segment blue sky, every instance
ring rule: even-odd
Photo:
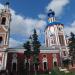
[[[12,45],[15,44],[15,46],[19,45],[23,43],[25,42],[23,41],[26,41],[30,34],[31,35],[33,33],[33,29],[36,28],[37,30],[38,36],[39,34],[39,39],[43,45],[44,41],[44,29],[47,24],[47,13],[50,8],[51,8],[55,11],[57,19],[62,23],[63,23],[65,28],[64,29],[65,33],[69,33],[68,34],[72,31],[73,32],[75,32],[75,10],[74,6],[75,4],[75,0],[9,0],[10,4],[10,8],[12,15],[12,20],[10,28],[11,26],[11,33],[10,42],[10,46],[14,46]],[[3,5],[5,1],[6,0],[0,0],[0,6],[4,7],[3,6]]]

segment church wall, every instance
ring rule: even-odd
[[[60,60],[60,58],[59,53],[40,53],[39,56],[39,64],[40,62],[39,67],[39,71],[42,71],[40,72],[45,71],[44,68],[44,67],[43,63],[46,62],[47,62],[47,70],[49,71],[54,67],[53,62],[53,54],[56,54],[57,62],[57,66],[59,66]],[[24,53],[20,53],[16,52],[17,56],[17,71],[19,71],[23,66],[24,68],[23,64],[24,66],[24,61],[25,57]],[[14,52],[10,52],[8,53],[7,62],[7,68],[11,73],[12,69],[12,61]],[[32,63],[32,58],[31,56],[30,63]],[[32,66],[31,69],[33,68],[34,69]],[[45,56],[47,57],[44,57]]]
[[[46,55],[47,61],[47,66],[48,70],[50,70],[54,67],[53,64],[53,53],[41,53],[39,54],[40,66],[40,70],[43,70],[44,71],[43,66],[43,62],[42,59],[43,61],[43,56]],[[59,53],[54,53],[56,54],[57,62],[57,66],[61,65],[60,64],[60,57]]]
[[[11,70],[12,62],[12,54],[14,53],[8,53],[7,58],[7,69],[10,73]]]

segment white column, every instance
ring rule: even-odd
[[[5,58],[4,63],[4,69],[6,69],[7,61],[7,52],[5,52],[4,60]]]
[[[3,50],[2,54],[3,52],[2,60],[2,70],[6,70],[7,58],[7,54],[6,49],[3,49]]]

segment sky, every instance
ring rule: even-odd
[[[44,35],[45,28],[47,25],[47,14],[49,9],[52,9],[55,13],[55,17],[56,15],[57,20],[64,24],[64,28],[65,34],[69,35],[70,32],[74,32],[75,34],[75,10],[74,6],[75,4],[75,0],[10,0],[9,1],[10,2],[10,9],[12,16],[11,15],[12,20],[10,26],[10,47],[16,47],[21,45],[28,40],[29,36],[32,35],[34,28],[37,30],[37,33],[39,37],[39,42],[40,40],[41,44],[44,44],[44,38],[45,40]],[[0,0],[0,9],[4,7],[4,3],[8,0],[4,0]]]

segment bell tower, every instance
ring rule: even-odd
[[[68,52],[67,45],[64,33],[64,25],[60,22],[57,21],[55,17],[55,12],[51,10],[49,10],[48,15],[48,24],[45,29],[45,43],[46,47],[50,47],[56,49],[54,50],[59,49],[60,55],[61,58],[66,59],[67,59],[68,55]]]
[[[46,26],[45,33],[45,43],[47,47],[52,46],[60,46],[58,45],[63,46],[67,45],[66,44],[66,42],[64,32],[64,28],[63,30],[64,26],[64,25],[56,20],[55,13],[55,12],[50,9],[48,15],[48,25]]]
[[[9,45],[9,38],[10,26],[11,16],[9,8],[9,2],[7,2],[4,6],[4,7],[5,8],[1,9],[0,16],[0,70],[2,70],[6,69],[6,65],[7,57],[7,49]]]

